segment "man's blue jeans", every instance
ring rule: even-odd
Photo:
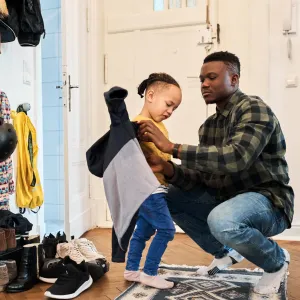
[[[147,198],[140,208],[136,228],[130,242],[130,248],[128,253],[126,270],[132,271],[136,271],[138,270],[143,251],[148,240],[157,232],[149,248],[144,267],[143,272],[149,275],[153,276],[157,275],[158,268],[160,261],[169,241],[173,240],[175,232],[175,227],[171,216],[167,206],[166,197],[166,193],[161,193],[157,194],[154,194]]]
[[[205,251],[213,255],[217,258],[221,258],[228,253],[228,247],[234,249],[250,261],[267,272],[272,273],[277,271],[283,266],[285,259],[284,253],[275,241],[267,238],[276,235],[284,231],[288,226],[286,218],[283,212],[274,206],[269,199],[259,193],[251,192],[240,194],[235,197],[224,202],[217,201],[215,197],[216,190],[205,187],[196,187],[189,191],[184,191],[173,186],[169,190],[167,197],[168,206],[173,219],[178,226],[188,235]]]

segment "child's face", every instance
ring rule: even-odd
[[[174,85],[169,85],[161,87],[157,87],[153,89],[148,89],[146,97],[146,103],[149,113],[154,121],[159,122],[167,119],[171,116],[175,109],[177,109],[181,102],[182,96],[181,89]]]

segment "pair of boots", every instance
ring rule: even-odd
[[[65,243],[67,242],[65,233],[63,231],[62,235],[60,232],[58,232],[55,237],[54,235],[50,233],[48,236],[44,236],[42,243],[45,254],[45,258],[55,258],[57,251],[57,245],[61,243]]]
[[[16,248],[16,244],[15,229],[11,228],[0,228],[0,253],[2,253],[8,250],[10,250]]]
[[[24,246],[18,272],[18,277],[9,284],[8,284],[6,288],[6,292],[11,293],[22,292],[30,289],[37,283],[38,277],[38,270],[40,266],[43,262],[43,250],[41,244],[29,244]]]
[[[17,270],[16,261],[12,260],[1,260],[0,263],[0,292],[4,291],[6,287],[7,284],[12,281],[17,277]]]

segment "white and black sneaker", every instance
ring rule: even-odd
[[[61,274],[65,274],[66,272],[66,265],[64,265],[63,260],[64,259],[46,259],[42,267],[39,271],[39,279],[44,282],[49,283],[55,283],[57,279]]]
[[[71,299],[76,297],[91,286],[93,282],[92,278],[89,273],[87,266],[85,262],[81,262],[81,263],[77,265],[71,264],[66,265],[66,273],[59,276],[55,283],[46,291],[44,295],[51,298],[56,299]]]
[[[222,270],[226,269],[237,263],[241,262],[241,261],[245,258],[236,251],[232,249],[224,256],[225,257],[219,259],[215,258],[211,264],[207,267],[206,266],[200,267],[197,271],[198,274],[204,276],[210,275],[210,276],[214,275]]]

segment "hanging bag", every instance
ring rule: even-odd
[[[45,34],[44,22],[42,17],[41,10],[40,0],[18,0],[22,2],[20,9],[19,16],[19,28],[18,41],[21,46],[36,46],[39,44],[41,35]]]

